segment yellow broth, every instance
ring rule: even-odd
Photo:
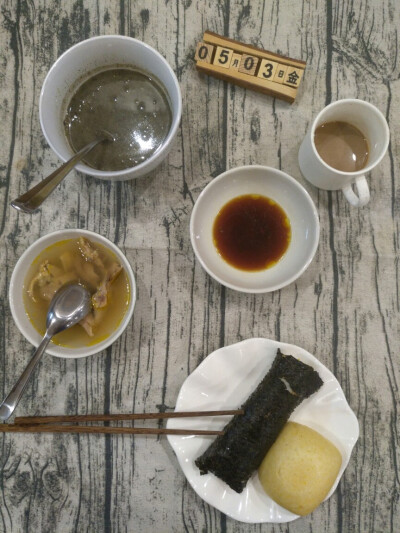
[[[96,253],[99,260],[93,261],[84,256],[79,243],[79,239],[69,239],[55,243],[44,250],[36,257],[29,269],[23,286],[23,297],[26,313],[35,329],[43,336],[45,332],[47,313],[53,291],[48,289],[49,285],[45,285],[41,288],[38,281],[31,292],[36,301],[33,301],[29,293],[31,282],[38,274],[42,265],[48,260],[46,269],[50,269],[58,283],[71,283],[76,282],[85,286],[93,297],[110,268],[118,262],[118,258],[110,250],[98,243],[84,239]],[[104,340],[117,329],[125,314],[130,300],[130,284],[126,273],[124,268],[108,287],[107,298],[107,303],[103,309],[92,310],[92,317],[96,316],[95,324],[92,329],[93,336],[89,336],[86,330],[79,324],[53,337],[53,342],[61,346],[76,348],[94,345]]]

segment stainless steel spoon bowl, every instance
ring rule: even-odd
[[[91,308],[91,298],[89,292],[83,286],[76,284],[71,284],[63,287],[55,294],[50,304],[47,315],[46,324],[46,333],[21,376],[9,394],[0,405],[0,420],[6,421],[10,417],[20,400],[30,378],[52,337],[58,333],[75,325],[87,315]]]

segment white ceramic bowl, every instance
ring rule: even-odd
[[[317,249],[319,238],[319,221],[317,211],[311,198],[305,189],[293,178],[281,171],[268,167],[254,165],[240,167],[227,171],[211,181],[200,194],[193,209],[190,222],[190,235],[193,248],[198,259],[205,270],[216,280],[229,288],[248,293],[260,293],[273,291],[288,285],[300,276],[310,264]],[[247,272],[230,266],[219,254],[213,242],[212,229],[215,218],[222,207],[232,199],[245,194],[258,194],[271,198],[281,206],[290,220],[292,235],[288,249],[278,263],[268,269],[256,272]]]
[[[43,133],[50,146],[62,161],[66,161],[74,154],[64,134],[63,121],[67,103],[67,96],[72,96],[71,89],[87,78],[87,74],[102,67],[119,66],[124,65],[148,72],[158,79],[165,88],[169,97],[172,113],[172,124],[168,135],[160,149],[142,163],[132,168],[118,171],[102,171],[94,169],[82,163],[76,166],[76,170],[95,177],[106,180],[126,180],[139,177],[149,173],[157,167],[168,154],[178,130],[182,109],[181,93],[178,81],[171,67],[159,52],[143,42],[133,38],[117,35],[110,35],[90,38],[75,45],[62,54],[51,68],[46,77],[40,94],[39,107],[40,121]]]
[[[124,317],[117,329],[105,340],[91,346],[79,348],[68,348],[50,343],[45,352],[58,357],[69,358],[85,357],[100,352],[112,344],[123,332],[127,326],[132,316],[136,298],[136,287],[135,278],[131,267],[125,256],[116,245],[101,235],[90,231],[78,229],[66,229],[50,233],[38,239],[22,254],[15,267],[11,277],[9,292],[9,299],[12,315],[17,326],[26,339],[34,346],[38,346],[42,338],[31,323],[26,313],[23,298],[23,288],[26,275],[34,259],[47,247],[59,241],[84,236],[94,242],[99,243],[112,251],[125,270],[130,286],[130,301]]]

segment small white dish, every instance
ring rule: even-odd
[[[80,42],[70,48],[61,55],[49,70],[42,87],[39,103],[39,109],[40,121],[43,133],[50,146],[60,159],[64,162],[71,158],[74,154],[65,136],[63,122],[68,101],[79,85],[89,77],[91,72],[116,66],[121,67],[135,68],[152,74],[165,88],[170,101],[172,114],[172,123],[168,134],[161,147],[142,163],[134,167],[118,171],[101,171],[82,163],[76,165],[76,170],[103,180],[123,181],[144,176],[153,170],[165,159],[171,148],[178,131],[182,110],[182,101],[180,87],[175,74],[169,64],[159,52],[142,41],[127,36],[117,35],[101,35]]]
[[[235,290],[250,293],[262,293],[277,290],[291,283],[305,271],[314,257],[319,242],[319,221],[316,208],[309,194],[296,180],[280,170],[257,165],[252,165],[235,168],[224,173],[211,181],[200,194],[193,209],[190,222],[190,230],[191,242],[196,255],[203,268],[215,279],[222,284]],[[248,272],[235,268],[227,263],[219,254],[213,242],[212,231],[215,218],[222,207],[233,198],[248,194],[258,194],[271,198],[282,207],[290,221],[292,234],[288,249],[278,263],[267,269],[255,272]]]
[[[92,241],[98,243],[111,250],[125,270],[130,286],[130,301],[124,317],[116,330],[112,334],[102,341],[93,345],[79,348],[69,348],[57,345],[51,342],[45,352],[61,358],[74,358],[85,357],[100,352],[112,344],[123,332],[127,326],[132,316],[136,298],[136,287],[135,278],[131,267],[125,256],[116,245],[101,235],[87,230],[75,229],[66,229],[53,232],[38,239],[23,253],[16,264],[11,277],[9,291],[9,300],[12,316],[19,330],[30,343],[37,347],[43,338],[33,326],[26,313],[23,298],[23,289],[26,276],[31,265],[35,258],[46,248],[59,241],[85,236]]]
[[[333,443],[341,452],[343,461],[338,477],[326,499],[332,495],[349,461],[352,450],[359,436],[359,427],[357,419],[347,402],[339,383],[331,372],[311,354],[297,346],[262,338],[253,338],[215,351],[206,358],[183,383],[176,402],[176,411],[226,410],[239,408],[269,370],[279,347],[283,354],[290,354],[317,370],[324,383],[322,387],[308,399],[304,400],[292,414],[290,420],[306,425],[319,432]],[[187,479],[197,494],[209,504],[236,520],[251,523],[280,523],[295,520],[298,516],[279,506],[264,492],[256,472],[251,477],[242,493],[238,494],[222,481],[212,474],[201,475],[194,462],[207,448],[215,437],[185,436],[167,436],[180,464]],[[203,417],[191,418],[168,419],[167,427],[172,428],[221,430],[231,417]]]

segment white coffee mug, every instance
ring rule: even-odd
[[[302,174],[312,184],[322,189],[329,190],[342,190],[346,198],[352,206],[360,207],[367,204],[370,198],[370,194],[365,174],[372,170],[382,159],[386,152],[389,142],[389,129],[384,116],[376,107],[369,103],[358,99],[344,99],[330,104],[321,111],[313,122],[301,145],[299,152],[299,163]],[[356,127],[363,133],[368,142],[369,148],[369,154],[367,166],[355,172],[343,172],[328,165],[320,156],[316,149],[314,138],[316,128],[325,123],[334,121],[346,122]],[[357,195],[352,189],[353,184],[357,191]]]

